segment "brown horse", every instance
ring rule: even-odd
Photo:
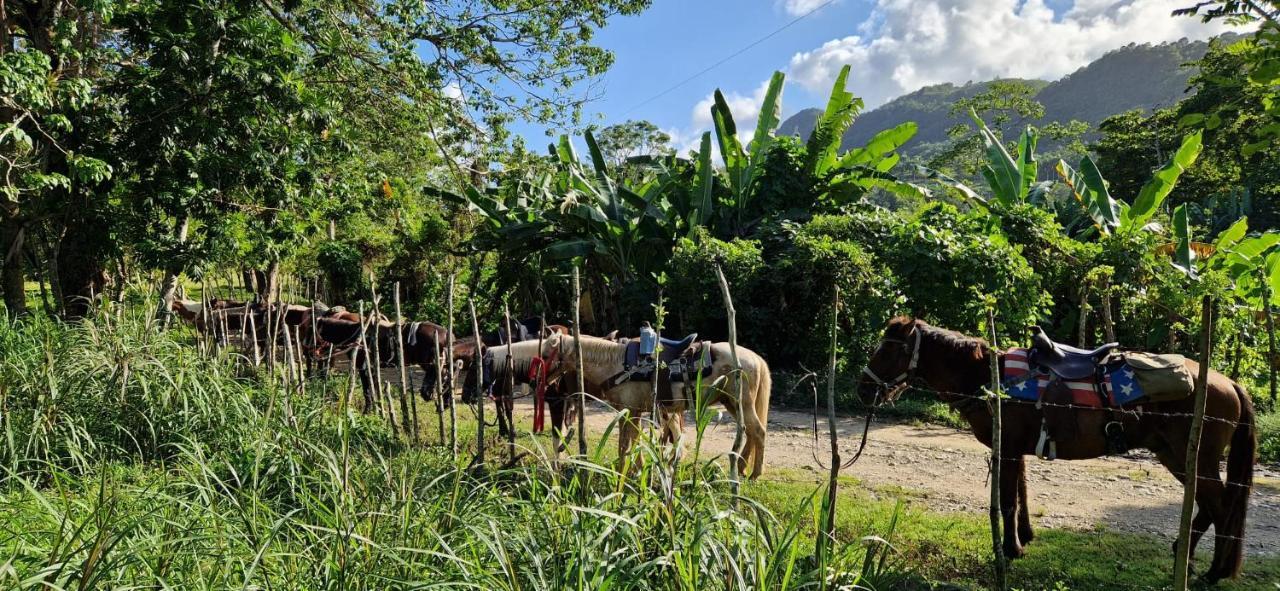
[[[1057,442],[1057,458],[1066,460],[1085,459],[1106,455],[1105,423],[1120,420],[1126,445],[1150,449],[1174,476],[1182,481],[1193,400],[1142,404],[1142,411],[1111,414],[1103,409],[1079,408],[1072,415],[1044,414],[1035,404],[1009,399],[1002,404],[1000,504],[1004,524],[1003,547],[1005,555],[1013,559],[1023,555],[1023,545],[1033,538],[1027,505],[1024,456],[1035,453],[1043,419],[1052,424],[1074,419],[1074,425],[1058,425],[1075,429],[1076,438]],[[991,446],[992,414],[980,393],[991,381],[990,355],[1003,359],[1003,354],[993,350],[982,340],[932,326],[918,320],[900,317],[891,320],[877,349],[873,353],[859,385],[859,395],[867,405],[890,402],[912,383],[921,383],[966,419],[978,441]],[[1243,387],[1210,370],[1207,388],[1208,395],[1198,465],[1196,500],[1199,510],[1194,519],[1191,551],[1211,524],[1215,531],[1214,557],[1204,579],[1210,582],[1238,575],[1243,564],[1245,523],[1256,449],[1253,403]],[[1226,482],[1220,476],[1219,465],[1228,446]],[[1199,364],[1189,360],[1185,363],[1192,376],[1198,376]]]

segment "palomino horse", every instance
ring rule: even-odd
[[[752,466],[751,478],[757,478],[763,471],[764,444],[772,383],[768,365],[759,355],[741,346],[736,349],[743,369],[740,376],[733,366],[728,342],[711,343],[712,368],[710,374],[701,379],[702,389],[717,383],[711,402],[720,401],[743,425],[746,441],[740,454],[737,469],[740,474],[745,474],[748,463]],[[603,391],[601,397],[615,407],[628,410],[629,416],[622,426],[619,436],[619,453],[622,457],[630,448],[638,432],[637,417],[652,410],[654,402],[651,383],[638,381],[623,383]],[[600,386],[625,370],[627,344],[581,334],[581,343],[584,381]],[[562,368],[576,367],[577,360],[572,337],[556,334],[549,336],[543,346],[544,357],[558,356]],[[664,411],[675,414],[677,426],[689,401],[678,395]],[[738,417],[735,399],[739,383],[743,379],[741,404],[744,416]],[[665,421],[664,428],[672,428],[671,422]],[[693,384],[681,384],[691,389]]]
[[[1075,427],[1076,438],[1057,442],[1057,458],[1067,460],[1102,457],[1108,448],[1103,425],[1112,420],[1123,422],[1123,436],[1128,446],[1148,448],[1175,477],[1182,481],[1193,401],[1186,399],[1170,402],[1146,402],[1139,413],[1117,413],[1113,419],[1105,409],[1077,408],[1074,415],[1045,414],[1032,403],[1005,402],[1002,409],[1000,501],[1004,524],[1003,550],[1010,559],[1023,555],[1023,545],[1033,538],[1027,505],[1024,456],[1035,453],[1043,419],[1051,426]],[[980,392],[991,381],[990,355],[1004,356],[979,339],[929,325],[922,321],[901,317],[891,320],[859,383],[859,395],[867,405],[891,401],[912,382],[920,382],[964,417],[978,441],[991,446],[992,415]],[[1193,522],[1191,552],[1210,524],[1216,529],[1213,562],[1203,578],[1209,582],[1238,575],[1243,564],[1246,509],[1251,489],[1256,444],[1253,403],[1244,388],[1216,372],[1210,371],[1197,477],[1196,500],[1199,510]],[[1229,444],[1226,482],[1222,480],[1218,467]],[[1187,359],[1186,368],[1198,377],[1199,365]],[[1075,425],[1053,425],[1073,418]]]

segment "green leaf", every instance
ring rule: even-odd
[[[871,138],[865,146],[851,150],[842,157],[839,163],[841,167],[848,167],[860,165],[868,165],[873,166],[879,161],[891,154],[914,137],[918,130],[917,124],[913,122],[907,122],[892,128],[880,131]]]
[[[716,134],[727,177],[728,177],[731,191],[737,196],[745,192],[746,188],[742,184],[742,172],[746,166],[746,157],[737,134],[736,126],[726,100],[721,92],[717,89],[714,94],[714,103],[711,109]]]
[[[695,181],[693,186],[694,210],[690,225],[690,234],[697,227],[705,225],[710,221],[712,212],[714,181],[714,167],[711,161],[711,132],[705,132],[702,136],[695,172]]]
[[[1252,261],[1265,252],[1280,242],[1280,234],[1269,232],[1256,237],[1241,240],[1229,249],[1234,256],[1246,261]]]
[[[1168,163],[1154,174],[1152,178],[1144,185],[1131,207],[1127,229],[1132,230],[1140,229],[1153,215],[1174,188],[1181,174],[1195,162],[1202,149],[1201,132],[1196,132],[1185,137],[1180,147]]]
[[[1038,165],[1035,156],[1035,151],[1038,141],[1038,133],[1034,127],[1028,126],[1020,138],[1017,150],[1019,170],[1019,182],[1017,196],[1017,201],[1022,202],[1026,200],[1031,187],[1036,182],[1038,174]]]
[[[823,177],[835,166],[837,154],[842,142],[844,133],[851,124],[861,109],[861,101],[846,89],[847,80],[850,72],[850,66],[846,65],[841,70],[833,85],[825,110],[816,123],[813,131],[807,141],[806,148],[807,152],[805,168],[814,177]]]
[[[1085,184],[1093,196],[1097,219],[1101,221],[1099,226],[1106,234],[1119,227],[1121,223],[1121,208],[1110,195],[1107,185],[1096,164],[1089,155],[1082,159],[1080,173]]]
[[[970,108],[970,117],[978,127],[987,155],[987,164],[983,167],[982,172],[998,201],[1010,206],[1019,200],[1019,189],[1022,184],[1020,164],[1008,153],[1003,144],[1003,140],[988,128],[985,123],[973,108]]]
[[[1233,246],[1243,238],[1247,232],[1248,220],[1247,216],[1239,219],[1232,226],[1220,233],[1214,245],[1216,250],[1226,250]]]
[[[1191,246],[1191,239],[1188,215],[1185,203],[1176,209],[1174,215],[1174,234],[1176,241],[1174,252],[1174,266],[1192,278],[1196,278],[1195,256]]]
[[[544,252],[552,259],[565,260],[587,255],[594,251],[594,245],[592,241],[579,239],[558,242],[548,247]]]
[[[763,162],[765,154],[771,146],[774,140],[774,133],[781,121],[781,97],[785,76],[781,71],[775,71],[771,78],[764,97],[753,138],[750,147],[750,159],[749,166],[753,169],[760,167]],[[754,170],[750,176],[754,176]]]

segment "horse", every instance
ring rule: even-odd
[[[768,365],[759,355],[742,346],[736,348],[743,372],[740,376],[733,366],[729,342],[711,343],[712,368],[710,374],[700,380],[703,390],[715,384],[710,402],[718,401],[743,424],[746,441],[739,455],[736,470],[745,477],[748,464],[752,467],[750,479],[758,478],[763,472],[764,447],[772,382]],[[652,410],[654,403],[651,383],[634,381],[603,388],[602,398],[616,408],[627,409],[629,413],[619,432],[619,456],[625,456],[638,433],[637,417]],[[605,387],[611,378],[625,371],[627,344],[580,334],[584,381]],[[543,345],[543,357],[559,356],[561,368],[575,367],[578,360],[573,345],[573,338],[553,333]],[[688,401],[687,397],[675,397],[662,411],[673,416],[675,420],[661,420],[666,430],[678,429]],[[735,397],[741,384],[743,416],[738,416]],[[685,389],[692,389],[694,384],[684,383]],[[666,435],[678,441],[669,431]]]
[[[500,362],[504,362],[507,335],[516,335],[515,344],[526,342],[537,344],[546,335],[557,333],[568,333],[569,329],[562,325],[545,325],[542,318],[529,318],[517,323],[513,321],[509,330],[504,331],[501,327],[496,331],[481,334],[481,339],[478,344],[474,336],[456,340],[453,351],[455,362],[463,376],[463,402],[467,404],[483,403],[484,393],[489,391],[493,383],[486,379],[484,384],[476,383],[476,363],[483,363],[486,376]],[[499,432],[504,436],[514,433],[514,400],[511,393],[502,389],[495,397]],[[568,398],[567,386],[560,382],[548,384],[545,393],[548,404],[552,407],[553,429],[560,432],[566,412],[562,402]],[[499,347],[502,352],[500,360],[488,352]]]
[[[1104,409],[1078,408],[1074,425],[1060,425],[1069,419],[1058,413],[1046,413],[1032,404],[1002,403],[999,498],[1003,521],[1003,554],[1012,559],[1024,555],[1023,546],[1034,538],[1027,507],[1025,455],[1035,454],[1043,420],[1050,427],[1074,428],[1077,435],[1070,440],[1056,442],[1057,458],[1067,460],[1096,458],[1108,452],[1104,424],[1117,420],[1123,424],[1124,444],[1149,449],[1178,480],[1183,482],[1186,450],[1194,401],[1190,398],[1176,401],[1144,403],[1140,412],[1111,413]],[[1003,365],[1004,353],[993,350],[985,341],[906,317],[891,319],[858,384],[859,397],[870,407],[891,401],[914,383],[922,383],[968,422],[973,434],[983,445],[992,446],[992,413],[980,391],[991,382],[990,356],[995,355]],[[1193,557],[1197,542],[1211,524],[1215,530],[1215,547],[1211,567],[1202,577],[1209,582],[1238,575],[1243,565],[1245,521],[1256,449],[1253,402],[1244,388],[1215,371],[1208,372],[1207,401],[1198,462],[1196,500],[1199,509],[1193,522],[1190,550]],[[1186,359],[1186,369],[1198,380],[1199,364]],[[1219,472],[1219,463],[1226,454],[1228,475],[1224,483]]]
[[[172,301],[170,310],[202,333],[207,331],[211,322],[217,327],[216,313],[234,308],[244,307],[245,302],[238,302],[226,299],[216,298],[210,300],[206,303],[198,300],[191,300],[176,298]]]
[[[404,324],[401,335],[404,349],[404,360],[406,364],[417,364],[424,372],[424,378],[419,392],[424,401],[433,401],[433,392],[436,380],[436,368],[437,360],[444,360],[448,341],[448,331],[444,326],[424,321],[416,321]],[[452,384],[451,375],[446,374],[446,384]],[[392,342],[389,346],[396,347],[397,343]],[[445,396],[446,401],[452,398]]]
[[[361,321],[332,316],[310,317],[302,324],[307,328],[311,341],[304,347],[304,351],[312,360],[319,360],[334,354],[346,354],[350,363],[354,364],[360,381],[364,402],[363,411],[367,413],[372,410],[374,402],[373,374],[379,366],[394,360],[397,353],[393,337],[395,333],[394,324],[387,322],[374,322],[365,327]],[[371,342],[378,341],[378,359],[371,363]]]

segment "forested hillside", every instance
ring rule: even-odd
[[[1093,129],[1107,117],[1134,109],[1149,109],[1170,106],[1185,97],[1189,81],[1195,70],[1186,64],[1201,58],[1208,48],[1208,42],[1181,40],[1176,42],[1157,45],[1133,44],[1112,51],[1075,72],[1057,81],[1019,80],[1038,89],[1033,97],[1045,107],[1041,123],[1077,120],[1089,123]],[[843,149],[864,144],[879,130],[908,121],[917,122],[920,131],[905,148],[948,141],[947,131],[959,121],[951,112],[952,105],[958,100],[975,96],[989,89],[993,81],[980,81],[962,85],[944,84],[926,87],[898,98],[863,114],[844,136]],[[813,108],[803,110],[788,118],[779,128],[779,133],[807,138],[822,110]]]

